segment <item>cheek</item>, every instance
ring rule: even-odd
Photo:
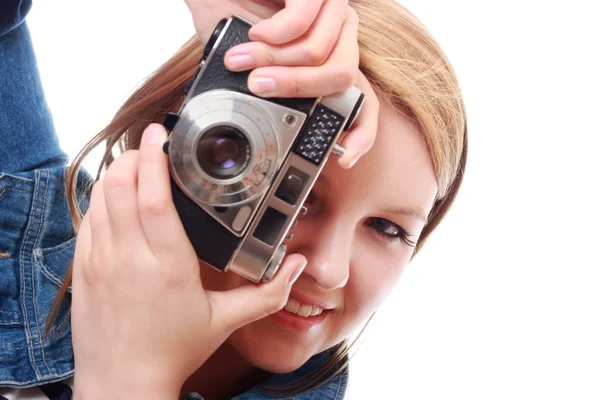
[[[403,245],[399,248],[392,250],[372,246],[356,249],[353,255],[349,280],[345,292],[345,303],[355,318],[364,320],[373,314],[397,284],[412,255],[412,248]]]

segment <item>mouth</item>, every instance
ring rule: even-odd
[[[290,313],[304,317],[312,317],[320,315],[323,313],[324,309],[317,306],[313,306],[305,304],[301,304],[300,302],[293,299],[289,298],[284,308],[284,310]]]
[[[323,323],[330,313],[331,309],[327,309],[313,304],[308,304],[292,298],[289,298],[284,308],[277,313],[271,314],[271,318],[284,327],[299,332],[305,332],[316,328]]]

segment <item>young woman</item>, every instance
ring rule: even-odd
[[[366,323],[397,282],[406,265],[447,212],[461,184],[467,153],[466,117],[457,81],[448,59],[421,23],[394,0],[320,1],[253,1],[187,0],[198,33],[131,96],[104,131],[95,137],[67,170],[65,155],[60,151],[43,96],[24,18],[30,2],[13,0],[3,3],[0,30],[1,73],[0,220],[0,387],[0,395],[13,398],[34,393],[69,398],[73,386],[75,398],[154,398],[257,399],[283,397],[297,399],[342,399],[347,385],[348,338]],[[234,13],[258,22],[249,34],[253,42],[229,50],[224,64],[231,70],[253,70],[247,83],[253,92],[264,97],[314,97],[331,94],[356,84],[367,96],[361,116],[344,139],[345,155],[338,160],[331,158],[307,200],[308,212],[294,229],[286,259],[273,281],[257,286],[232,273],[220,273],[198,261],[171,200],[166,158],[161,149],[167,134],[160,124],[167,112],[177,110],[184,97],[183,88],[195,71],[205,42],[219,19]],[[108,151],[102,164],[103,177],[92,186],[87,174],[76,172],[83,157],[101,142],[112,148],[119,143],[127,150],[115,160]],[[78,365],[73,383],[73,364]]]

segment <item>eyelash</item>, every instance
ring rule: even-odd
[[[417,241],[409,238],[412,236],[416,236],[409,233],[402,227],[384,218],[371,217],[367,219],[366,224],[378,235],[384,239],[391,242],[396,242],[401,240],[409,246],[412,247],[416,247]],[[312,199],[313,195],[311,191],[305,201],[305,204],[312,204]],[[393,234],[385,233],[386,228],[390,227],[394,227],[397,232]]]
[[[401,240],[411,247],[416,247],[416,241],[411,239],[410,240],[410,236],[415,236],[408,233],[405,229],[398,225],[386,219],[374,217],[367,218],[366,224],[385,239],[393,242]],[[394,233],[385,233],[392,227],[395,231]]]

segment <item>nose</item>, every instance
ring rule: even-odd
[[[342,220],[331,217],[325,219],[314,219],[310,221],[302,221],[294,230],[294,238],[289,245],[288,253],[299,253],[305,256],[308,262],[304,270],[303,275],[310,277],[317,286],[325,290],[331,290],[346,286],[349,276],[352,237],[354,230]]]

